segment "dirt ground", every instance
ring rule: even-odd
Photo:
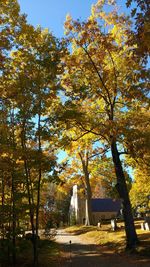
[[[58,266],[65,267],[150,267],[150,259],[147,259],[139,257],[138,256],[125,253],[119,254],[117,253],[113,250],[106,248],[108,247],[93,244],[92,241],[88,241],[84,240],[78,235],[71,235],[67,233],[66,234],[64,230],[58,230],[57,236],[56,238],[56,242],[60,244],[61,251],[61,257],[57,259],[58,263],[57,261],[56,267],[60,267]]]

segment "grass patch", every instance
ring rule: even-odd
[[[80,225],[76,225],[74,226],[70,226],[72,227],[65,228],[65,231],[71,234],[78,235],[86,233],[92,231],[98,227],[94,226],[86,226]]]
[[[111,229],[111,225],[108,222],[104,224],[103,223],[101,229],[96,226],[81,226],[83,225],[73,226],[66,229],[67,232],[73,234],[80,234],[80,237],[84,239],[84,240],[91,241],[96,244],[104,246],[106,246],[109,248],[113,249],[117,252],[122,252],[125,250],[126,242],[126,236],[124,228],[124,223],[122,222],[117,223],[118,227],[118,228],[114,233]],[[135,225],[137,234],[140,242],[137,248],[136,249],[136,253],[141,256],[150,257],[150,231],[147,231],[141,230],[141,221],[135,221]]]

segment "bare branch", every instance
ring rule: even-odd
[[[103,95],[104,100],[108,103],[106,104],[111,104],[111,99],[108,88],[106,86],[99,72],[95,63],[87,50],[88,49],[86,49],[82,46],[83,49],[87,55],[91,62],[100,80],[102,84],[105,89],[106,92],[108,96],[109,102],[108,102],[106,98],[105,99]]]
[[[119,155],[129,154],[129,152],[127,151],[121,151],[123,152],[119,152]]]
[[[94,157],[99,155],[103,155],[108,152],[109,148],[104,149],[102,152],[100,152],[96,153],[92,155],[89,157],[87,158],[90,159]]]

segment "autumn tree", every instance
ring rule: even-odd
[[[58,95],[59,85],[59,80],[58,76],[60,73],[59,62],[61,47],[58,41],[48,30],[43,30],[39,27],[35,30],[33,26],[27,24],[25,16],[20,15],[20,10],[17,1],[2,1],[1,5],[3,13],[2,17],[2,38],[6,41],[2,50],[3,63],[2,67],[1,78],[2,84],[1,89],[1,127],[0,131],[1,137],[1,160],[0,164],[1,170],[1,179],[2,183],[1,190],[1,204],[3,215],[8,202],[11,207],[9,211],[10,216],[7,220],[8,225],[11,226],[12,232],[10,239],[13,243],[13,258],[14,266],[16,255],[15,244],[17,236],[17,221],[22,220],[25,224],[25,219],[30,220],[32,231],[32,236],[34,255],[34,266],[38,266],[38,240],[39,216],[41,209],[41,201],[40,199],[42,187],[46,182],[51,180],[56,164],[56,160],[54,138],[57,138],[53,123],[54,119],[53,105],[59,105],[60,99]],[[24,219],[18,212],[23,206],[28,215]],[[4,222],[1,226],[4,235]],[[8,193],[10,202],[5,196]]]
[[[64,190],[61,183],[55,184],[57,183],[50,183],[49,185],[47,184],[44,189],[45,189],[41,196],[43,200],[43,197],[46,198],[44,202],[43,203],[42,216],[41,221],[44,229],[49,232],[50,229],[54,227],[58,227],[68,223],[68,216],[70,201],[71,195],[70,197],[69,190]]]
[[[101,194],[101,197],[106,197],[116,199],[120,198],[116,188],[116,184],[117,182],[114,168],[112,160],[113,159],[105,155],[96,159],[95,159],[93,171],[92,184],[95,185],[95,188],[93,188],[93,194],[95,197],[99,197]],[[124,174],[125,174],[128,191],[130,191],[132,185],[132,181],[130,176],[125,168],[124,169]],[[101,191],[102,189],[102,193]]]
[[[132,187],[130,193],[130,195],[132,206],[136,212],[146,213],[149,209],[150,205],[150,184],[149,180],[150,176],[149,171],[148,173],[146,168],[145,170],[142,165],[142,169],[141,170],[138,166],[134,171],[134,179]]]
[[[150,150],[150,130],[149,121],[150,117],[149,112],[149,100],[148,98],[143,107],[140,102],[137,102],[133,109],[129,111],[127,116],[128,124],[130,127],[130,133],[127,129],[125,140],[126,148],[129,153],[126,157],[127,163],[131,165],[133,168],[139,166],[140,166],[140,168],[147,169],[147,172],[149,172],[149,168]]]
[[[70,170],[70,174],[68,177],[69,182],[73,184],[77,184],[83,188],[85,199],[86,204],[85,219],[85,224],[88,225],[92,224],[91,202],[92,195],[90,178],[91,176],[91,160],[94,153],[94,149],[92,149],[92,145],[86,140],[78,140],[78,142],[70,143],[69,145],[69,149],[67,149],[67,152],[71,157],[69,166]]]
[[[92,13],[86,22],[74,21],[68,14],[65,26],[69,41],[72,46],[72,50],[62,58],[65,65],[65,72],[62,83],[66,90],[66,95],[69,99],[65,104],[66,112],[63,113],[70,121],[70,127],[79,127],[82,131],[82,135],[92,133],[103,142],[110,147],[116,175],[117,179],[116,187],[120,197],[123,202],[123,211],[125,223],[125,228],[127,239],[127,248],[133,248],[137,243],[137,236],[135,230],[131,207],[124,173],[120,155],[127,152],[124,149],[124,137],[126,133],[126,129],[130,130],[133,127],[128,128],[128,123],[125,119],[128,111],[134,107],[137,100],[140,100],[142,105],[146,99],[146,88],[144,72],[145,70],[139,58],[135,58],[133,51],[136,44],[129,45],[131,21],[125,15],[119,14],[114,10],[110,14],[103,11],[103,1],[98,1],[96,5],[92,7]],[[80,113],[80,118],[74,117],[73,114]]]
[[[135,210],[138,206],[147,205],[148,201],[149,191],[149,184],[150,166],[149,162],[150,158],[150,137],[149,114],[149,104],[147,103],[146,102],[144,107],[141,107],[139,103],[138,103],[135,108],[136,112],[131,111],[128,115],[129,123],[129,125],[132,125],[132,134],[129,138],[129,135],[127,131],[126,138],[126,146],[128,150],[129,154],[125,157],[127,164],[131,166],[134,171],[133,174],[133,182],[132,189],[130,193],[131,201],[133,207]],[[146,207],[145,210],[147,209]]]
[[[150,24],[150,5],[149,0],[127,0],[126,3],[127,7],[130,8],[131,8],[131,15],[133,18],[135,22],[135,26],[133,31],[132,40],[136,39],[137,45],[137,49],[136,47],[135,51],[137,54],[137,55],[142,57],[146,60],[150,53],[150,36],[149,32]],[[133,3],[133,7],[132,5]]]
[[[20,46],[17,51],[12,52],[12,63],[11,70],[9,74],[14,85],[14,91],[17,87],[17,93],[12,91],[9,97],[16,102],[16,107],[18,111],[16,115],[18,124],[21,124],[18,128],[18,145],[21,146],[22,152],[22,158],[24,163],[26,182],[30,211],[30,217],[32,228],[34,251],[34,264],[37,265],[38,258],[37,249],[37,241],[39,225],[40,197],[41,188],[45,174],[53,170],[56,158],[53,151],[54,147],[52,143],[52,128],[51,123],[47,116],[47,109],[50,109],[51,103],[57,99],[57,81],[58,69],[57,67],[59,59],[58,58],[59,50],[57,47],[57,43],[52,35],[46,30],[41,30],[39,27],[36,31],[31,26],[26,27],[26,31],[21,34],[18,42]],[[32,35],[32,41],[31,43],[30,34]],[[26,39],[24,38],[24,34],[26,34]],[[51,129],[51,133],[47,132]]]
[[[81,187],[82,194],[84,191],[85,205],[85,225],[92,225],[92,215],[91,206],[92,190],[95,186],[96,181],[100,180],[100,176],[97,171],[95,176],[95,171],[97,160],[104,156],[108,150],[103,144],[99,144],[99,142],[95,140],[95,136],[93,134],[86,136],[82,136],[82,132],[80,128],[75,128],[71,127],[71,122],[67,128],[68,129],[64,129],[61,142],[64,148],[67,153],[68,159],[67,174],[65,170],[61,175],[68,178],[64,180],[69,184],[72,184],[72,187],[75,183]],[[65,116],[67,116],[68,112],[66,112],[63,117],[63,120],[65,120]],[[80,140],[77,136],[81,135]],[[80,114],[76,114],[77,117]],[[100,186],[100,181],[99,184]],[[99,189],[102,190],[104,189]]]
[[[11,240],[13,244],[12,254],[13,256],[13,263],[15,266],[16,256],[16,246],[17,214],[19,199],[19,195],[22,191],[20,186],[22,178],[21,176],[20,182],[17,177],[20,170],[17,162],[18,156],[18,151],[16,151],[15,128],[15,115],[14,106],[9,100],[7,96],[8,90],[6,87],[6,66],[10,63],[10,59],[9,54],[11,49],[16,47],[15,39],[21,29],[21,25],[25,22],[25,17],[19,14],[19,6],[17,1],[4,1],[2,0],[0,4],[1,38],[1,47],[0,56],[1,66],[0,64],[1,72],[0,78],[1,80],[0,96],[1,112],[0,116],[1,124],[0,132],[1,158],[1,179],[2,183],[1,192],[1,199],[2,229],[2,235],[4,239],[9,236],[8,256],[12,245]],[[18,192],[20,189],[20,193]]]

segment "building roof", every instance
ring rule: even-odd
[[[92,199],[91,202],[92,212],[118,212],[121,208],[121,201],[119,200],[115,200],[108,198],[103,199],[101,198],[94,198],[96,199]]]

